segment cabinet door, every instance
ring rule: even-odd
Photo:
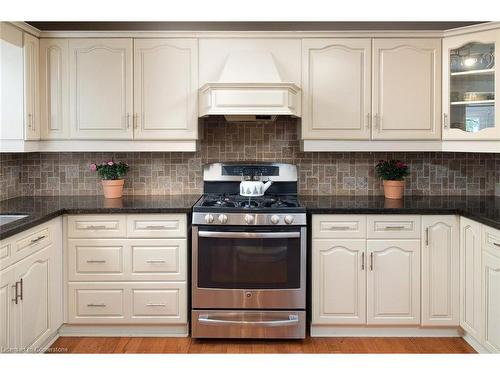
[[[365,270],[366,264],[365,254],[366,240],[361,240],[313,239],[313,251],[312,255],[313,271],[312,288],[313,292],[312,311],[312,324],[366,324],[366,274]]]
[[[422,298],[422,326],[459,326],[459,246],[458,221],[456,216],[422,216]]]
[[[420,325],[420,240],[367,240],[368,261],[367,290],[367,323],[373,325],[384,324],[395,325]]]
[[[500,116],[495,104],[500,90],[496,81],[495,65],[498,56],[497,49],[497,44],[500,40],[500,29],[468,34],[443,39],[443,93],[442,97],[443,109],[443,139],[452,140],[485,140],[500,139]]]
[[[25,140],[33,140],[40,139],[40,131],[38,93],[38,74],[39,52],[39,39],[24,32],[24,109],[25,131]]]
[[[302,79],[303,97],[302,139],[370,139],[371,75],[371,39],[304,39],[303,44],[303,75]]]
[[[196,139],[198,126],[197,105],[198,66],[197,49],[197,41],[193,39],[136,39],[134,43],[134,139]]]
[[[73,39],[69,41],[70,59],[70,113],[71,137],[83,139],[131,139],[133,135],[132,126],[132,39]]]
[[[481,341],[481,329],[482,323],[481,314],[481,224],[462,217],[460,219],[460,301],[460,326],[477,340]]]
[[[0,353],[4,352],[8,352],[10,348],[15,348],[15,336],[13,316],[15,313],[15,303],[13,300],[15,297],[15,282],[12,268],[9,270],[0,272]]]
[[[68,71],[69,49],[69,41],[66,39],[42,39],[40,42],[40,101],[41,105],[40,112],[41,134],[41,139],[60,139],[69,138],[69,80]]]
[[[395,140],[412,139],[441,139],[441,39],[375,39],[373,46],[374,61],[373,66],[373,120],[372,135],[373,139]]]
[[[483,303],[484,319],[483,343],[491,352],[500,352],[500,258],[494,256],[486,252],[483,252],[483,294],[482,299]]]

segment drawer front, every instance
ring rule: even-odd
[[[91,290],[85,289],[83,290],[77,289],[74,290],[76,301],[76,315],[85,317],[102,316],[123,317],[124,313],[123,305],[124,299],[124,291],[120,289],[112,290],[114,289],[106,290]]]
[[[21,238],[16,241],[14,247],[14,253],[25,255],[31,254],[32,253],[47,246],[52,243],[52,232],[50,226],[46,226],[35,231],[31,231]]]
[[[68,252],[69,278],[71,281],[80,280],[99,280],[101,276],[107,278],[124,274],[124,264],[123,264],[125,248],[124,240],[70,240],[68,242]]]
[[[141,276],[146,277],[149,275],[164,275],[163,280],[186,280],[186,276],[187,240],[183,239],[166,239],[155,242],[150,241],[131,244],[132,260],[132,273],[133,277]]]
[[[179,309],[180,301],[180,289],[172,289],[168,290],[132,290],[133,308],[133,317],[146,317],[150,316],[155,317],[170,317],[173,319],[180,319],[180,313]]]
[[[387,238],[408,239],[406,238],[419,239],[421,236],[420,230],[421,226],[421,217],[417,215],[369,215],[367,218],[367,238],[383,239]]]
[[[149,214],[147,215],[128,215],[127,220],[127,229],[128,237],[133,238],[187,238],[187,223],[185,214]]]
[[[366,216],[362,215],[312,215],[312,238],[366,238]]]
[[[483,249],[488,251],[494,255],[500,258],[500,230],[495,229],[491,227],[485,226],[487,225],[482,225],[482,244]]]
[[[126,237],[126,215],[72,215],[68,217],[68,238],[119,238]]]
[[[0,244],[0,262],[9,258],[11,254],[11,249],[12,245],[9,243],[2,244],[4,243]]]

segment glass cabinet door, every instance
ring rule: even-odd
[[[497,40],[500,40],[500,30],[487,31],[443,39],[443,54],[445,58],[443,66],[443,123],[444,127],[443,134],[443,139],[480,140],[489,140],[500,139],[500,128],[498,112],[495,105],[497,93],[496,70]]]

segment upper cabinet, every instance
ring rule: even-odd
[[[69,41],[66,39],[42,39],[40,42],[40,111],[41,139],[48,139],[69,138],[69,129],[67,125],[69,121],[69,78],[68,74],[69,46]]]
[[[134,45],[134,139],[196,139],[198,119],[197,110],[198,60],[196,39],[136,39]]]
[[[132,139],[133,135],[132,122],[133,107],[132,88],[132,39],[73,39],[69,41],[70,111],[70,130],[72,138],[89,139]]]
[[[38,38],[24,32],[24,45],[23,49],[24,53],[24,109],[25,139],[28,140],[35,140],[40,139],[39,103],[38,91],[39,73],[38,75],[39,53],[39,42]]]
[[[302,82],[303,88],[302,139],[337,139],[368,140],[370,136],[371,80],[371,39],[304,39],[302,46]]]
[[[500,139],[500,117],[495,108],[495,100],[499,92],[495,71],[497,50],[500,39],[500,29],[446,38],[443,41],[443,52],[444,56],[443,69],[443,139],[456,140],[485,140]]]
[[[377,140],[428,140],[441,138],[441,110],[440,106],[441,88],[441,39],[375,39],[373,43],[373,124],[372,139]]]

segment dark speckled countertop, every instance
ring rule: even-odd
[[[402,200],[396,200],[386,199],[382,196],[299,196],[300,202],[307,207],[308,213],[313,214],[409,214],[436,215],[457,214],[485,224],[500,230],[500,197],[490,196],[407,196]]]
[[[200,195],[174,195],[168,196],[126,196],[122,199],[105,200],[102,196],[89,196],[21,197],[0,201],[0,214],[28,214],[28,217],[11,223],[0,226],[0,239],[6,238],[48,220],[63,214],[133,213],[190,213]],[[477,221],[495,228],[500,229],[500,197],[488,196],[407,196],[401,201],[386,200],[381,196],[299,196],[301,203],[306,206],[308,213],[313,214],[419,214],[428,215],[457,214]]]

